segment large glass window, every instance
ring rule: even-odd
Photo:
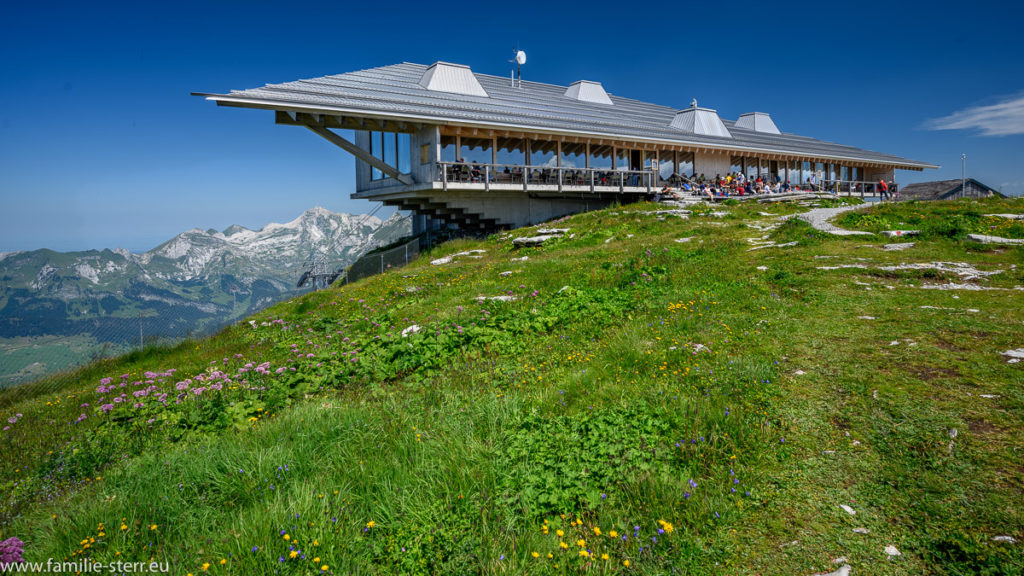
[[[771,175],[772,173],[770,169],[769,161],[766,159],[760,159],[760,168],[759,175],[763,182],[768,182],[772,181]]]
[[[792,160],[788,162],[786,178],[791,184],[795,184],[799,183],[800,175],[799,169],[800,163],[797,161]]]
[[[404,174],[411,173],[411,135],[407,133],[399,133],[397,136],[397,153],[398,163],[397,167],[399,171]]]
[[[658,168],[659,176],[662,181],[668,181],[674,173],[676,173],[675,164],[675,153],[671,151],[661,151],[659,154],[659,163]]]
[[[858,181],[862,179],[861,169],[857,167],[850,167],[850,180],[854,181]]]
[[[384,163],[390,166],[397,166],[397,142],[394,134],[383,133],[383,158]]]
[[[678,174],[687,177],[692,177],[694,174],[694,154],[691,152],[676,152],[676,170]]]
[[[844,166],[840,166],[840,180],[843,181],[847,181],[850,179],[849,176],[849,171],[848,167]]]
[[[615,153],[615,167],[617,170],[624,171],[631,169],[630,163],[630,159],[632,152],[631,150],[622,148],[616,148]]]
[[[497,163],[507,165],[522,166],[526,164],[525,147],[525,140],[520,138],[498,138],[497,159]]]
[[[756,180],[758,176],[758,172],[759,160],[756,158],[746,158],[744,163],[745,167],[745,175],[748,180]]]
[[[457,161],[456,136],[441,136],[440,146],[441,144],[441,162],[453,162]]]
[[[739,174],[743,173],[743,158],[739,156],[732,156],[730,160],[730,174]]]
[[[461,136],[460,159],[466,163],[491,164],[493,160],[492,153],[493,140],[490,138],[480,138]]]
[[[811,176],[813,172],[812,163],[806,161],[802,163],[801,174],[800,179],[800,183],[804,183],[809,182]]]
[[[590,148],[589,164],[590,168],[602,170],[608,170],[612,169],[612,156],[613,150],[612,146],[604,145],[591,145]]]
[[[370,151],[372,155],[378,158],[383,158],[383,132],[370,132]],[[375,167],[371,167],[371,180],[379,180],[384,178],[384,175],[382,171]]]
[[[558,142],[550,141],[530,140],[530,165],[534,166],[553,167],[557,166],[557,156]]]
[[[409,173],[411,160],[410,154],[411,136],[406,133],[376,132],[370,132],[370,154],[403,173]],[[387,177],[381,170],[371,166],[371,180],[379,180]]]
[[[583,143],[563,143],[561,147],[561,166],[569,168],[574,168],[578,169],[586,167],[587,144]]]

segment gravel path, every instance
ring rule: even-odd
[[[865,205],[844,206],[833,208],[817,208],[809,210],[808,212],[797,215],[797,217],[807,222],[816,229],[825,232],[836,235],[872,235],[871,233],[863,231],[852,231],[839,228],[829,223],[829,220],[842,213],[853,210],[870,206],[872,204],[863,204]]]

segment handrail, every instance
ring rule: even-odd
[[[583,168],[563,166],[494,164],[486,164],[442,161],[436,163],[439,167],[439,178],[443,184],[443,188],[447,190],[449,183],[482,183],[488,191],[492,184],[522,184],[524,190],[528,189],[530,183],[541,185],[557,185],[560,192],[567,186],[589,187],[590,191],[607,188],[618,188],[621,192],[626,188],[644,188],[648,194],[656,184],[657,174],[652,170],[629,170],[605,168]]]

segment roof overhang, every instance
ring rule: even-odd
[[[312,106],[261,99],[247,98],[229,94],[191,93],[214,102],[219,106],[236,107],[278,111],[330,115],[342,115],[397,122],[419,122],[442,126],[452,126],[482,129],[497,129],[602,139],[624,140],[672,146],[686,146],[701,150],[721,152],[746,152],[781,155],[793,158],[843,160],[868,165],[891,166],[902,169],[919,171],[939,168],[938,165],[911,161],[903,162],[830,154],[815,154],[778,148],[699,141],[682,138],[677,139],[657,138],[617,134],[610,132],[567,130],[526,124],[499,122],[476,122],[431,115],[403,113],[392,113],[354,108],[323,106]]]

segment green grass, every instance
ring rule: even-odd
[[[0,537],[26,540],[26,559],[168,560],[176,573],[260,574],[371,573],[439,574],[484,573],[804,574],[832,571],[831,559],[844,555],[859,574],[1019,574],[1024,556],[1020,547],[991,541],[996,534],[1024,539],[1021,364],[1008,364],[998,352],[1020,347],[1022,250],[981,248],[949,234],[924,235],[910,251],[885,252],[872,237],[831,238],[794,219],[769,233],[773,241],[797,246],[750,251],[747,239],[765,234],[747,225],[798,210],[795,206],[728,206],[724,217],[658,218],[647,203],[573,216],[560,223],[572,233],[537,249],[514,250],[507,235],[438,246],[406,268],[278,305],[209,339],[147,350],[84,368],[69,386],[47,381],[0,392],[0,417],[17,421],[0,434]],[[913,208],[936,231],[969,213],[1022,212],[1020,201],[919,204]],[[999,290],[931,290],[921,285],[966,281],[935,270],[880,270],[884,265],[961,261],[999,274],[968,282]],[[429,260],[471,249],[487,252],[436,267]],[[894,544],[904,555],[890,560],[882,550]]]

